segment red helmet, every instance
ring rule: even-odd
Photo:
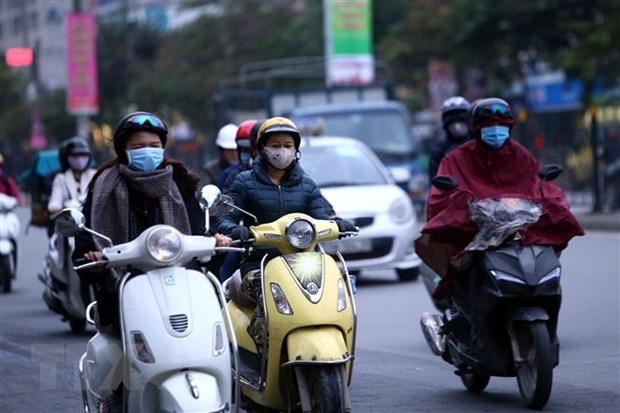
[[[258,121],[253,119],[241,122],[238,127],[236,135],[236,139],[237,147],[242,147],[251,148],[255,147],[256,143],[256,134],[252,132],[254,127]]]

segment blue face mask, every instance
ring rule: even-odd
[[[495,125],[495,126],[484,127],[480,129],[481,135],[481,140],[485,143],[491,147],[496,149],[501,148],[510,137],[510,128],[506,126]]]
[[[250,153],[246,152],[240,152],[239,156],[240,158],[240,163],[245,166],[251,166],[252,162],[252,157]]]
[[[152,172],[163,162],[164,154],[164,148],[144,147],[145,148],[134,149],[126,151],[128,159],[128,166],[134,170],[144,172]]]

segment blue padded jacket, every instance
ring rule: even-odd
[[[241,173],[235,178],[229,189],[224,194],[231,196],[233,204],[257,216],[258,224],[272,222],[287,214],[297,212],[307,214],[316,219],[331,219],[325,207],[327,204],[315,182],[304,173],[297,163],[287,174],[287,178],[279,185],[274,184],[268,176],[262,159],[257,158],[254,163],[252,169]],[[215,224],[215,232],[229,235],[242,219],[248,225],[254,225],[251,219],[236,210],[232,215],[217,217]]]

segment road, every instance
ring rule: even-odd
[[[357,350],[351,394],[353,411],[357,413],[404,412],[513,412],[524,411],[515,378],[493,378],[486,391],[477,395],[466,393],[452,368],[430,352],[419,329],[419,316],[424,311],[433,309],[422,282],[399,284],[389,271],[363,275],[365,280],[359,280],[356,301],[359,315]],[[564,300],[560,316],[559,335],[561,344],[560,365],[555,369],[553,390],[546,412],[617,412],[620,405],[620,234],[608,232],[592,232],[574,240],[562,256]],[[68,324],[47,309],[41,298],[42,286],[37,277],[46,248],[46,235],[41,229],[33,229],[20,240],[20,270],[12,294],[0,296],[0,412],[81,412],[81,402],[76,371],[77,360],[93,330],[77,336],[70,332]],[[26,222],[27,212],[21,209],[22,222]]]

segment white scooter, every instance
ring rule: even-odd
[[[86,325],[86,306],[92,301],[93,297],[91,289],[86,283],[82,283],[78,274],[73,267],[72,257],[75,247],[75,239],[64,236],[55,231],[49,239],[48,251],[45,257],[43,272],[39,275],[39,279],[45,286],[43,298],[49,309],[61,315],[63,321],[68,321],[72,332],[80,332],[84,330]],[[80,208],[80,202],[76,200],[70,200],[64,203],[66,208]]]
[[[18,202],[16,198],[4,194],[0,194],[0,285],[3,293],[7,293],[11,291],[12,287],[12,281],[15,279],[17,271],[17,258],[18,254],[17,243],[17,239],[20,229],[20,222],[15,212]]]
[[[238,361],[237,347],[221,287],[216,277],[209,273],[184,268],[183,265],[195,259],[206,261],[219,250],[239,250],[239,248],[216,247],[214,238],[202,236],[186,236],[171,226],[159,225],[149,228],[131,242],[113,246],[108,238],[85,227],[83,214],[76,209],[64,209],[56,219],[56,230],[66,236],[74,236],[80,231],[86,231],[106,241],[110,246],[103,249],[103,260],[82,265],[77,270],[103,265],[107,268],[121,270],[129,266],[144,273],[119,273],[118,288],[121,331],[120,341],[104,333],[98,333],[88,342],[86,351],[78,362],[85,413],[96,411],[99,402],[122,383],[125,389],[123,393],[123,412],[229,412],[238,410],[239,389],[238,378],[232,373],[237,370]],[[92,323],[94,302],[87,307],[88,321]],[[203,206],[208,203],[203,196]]]

